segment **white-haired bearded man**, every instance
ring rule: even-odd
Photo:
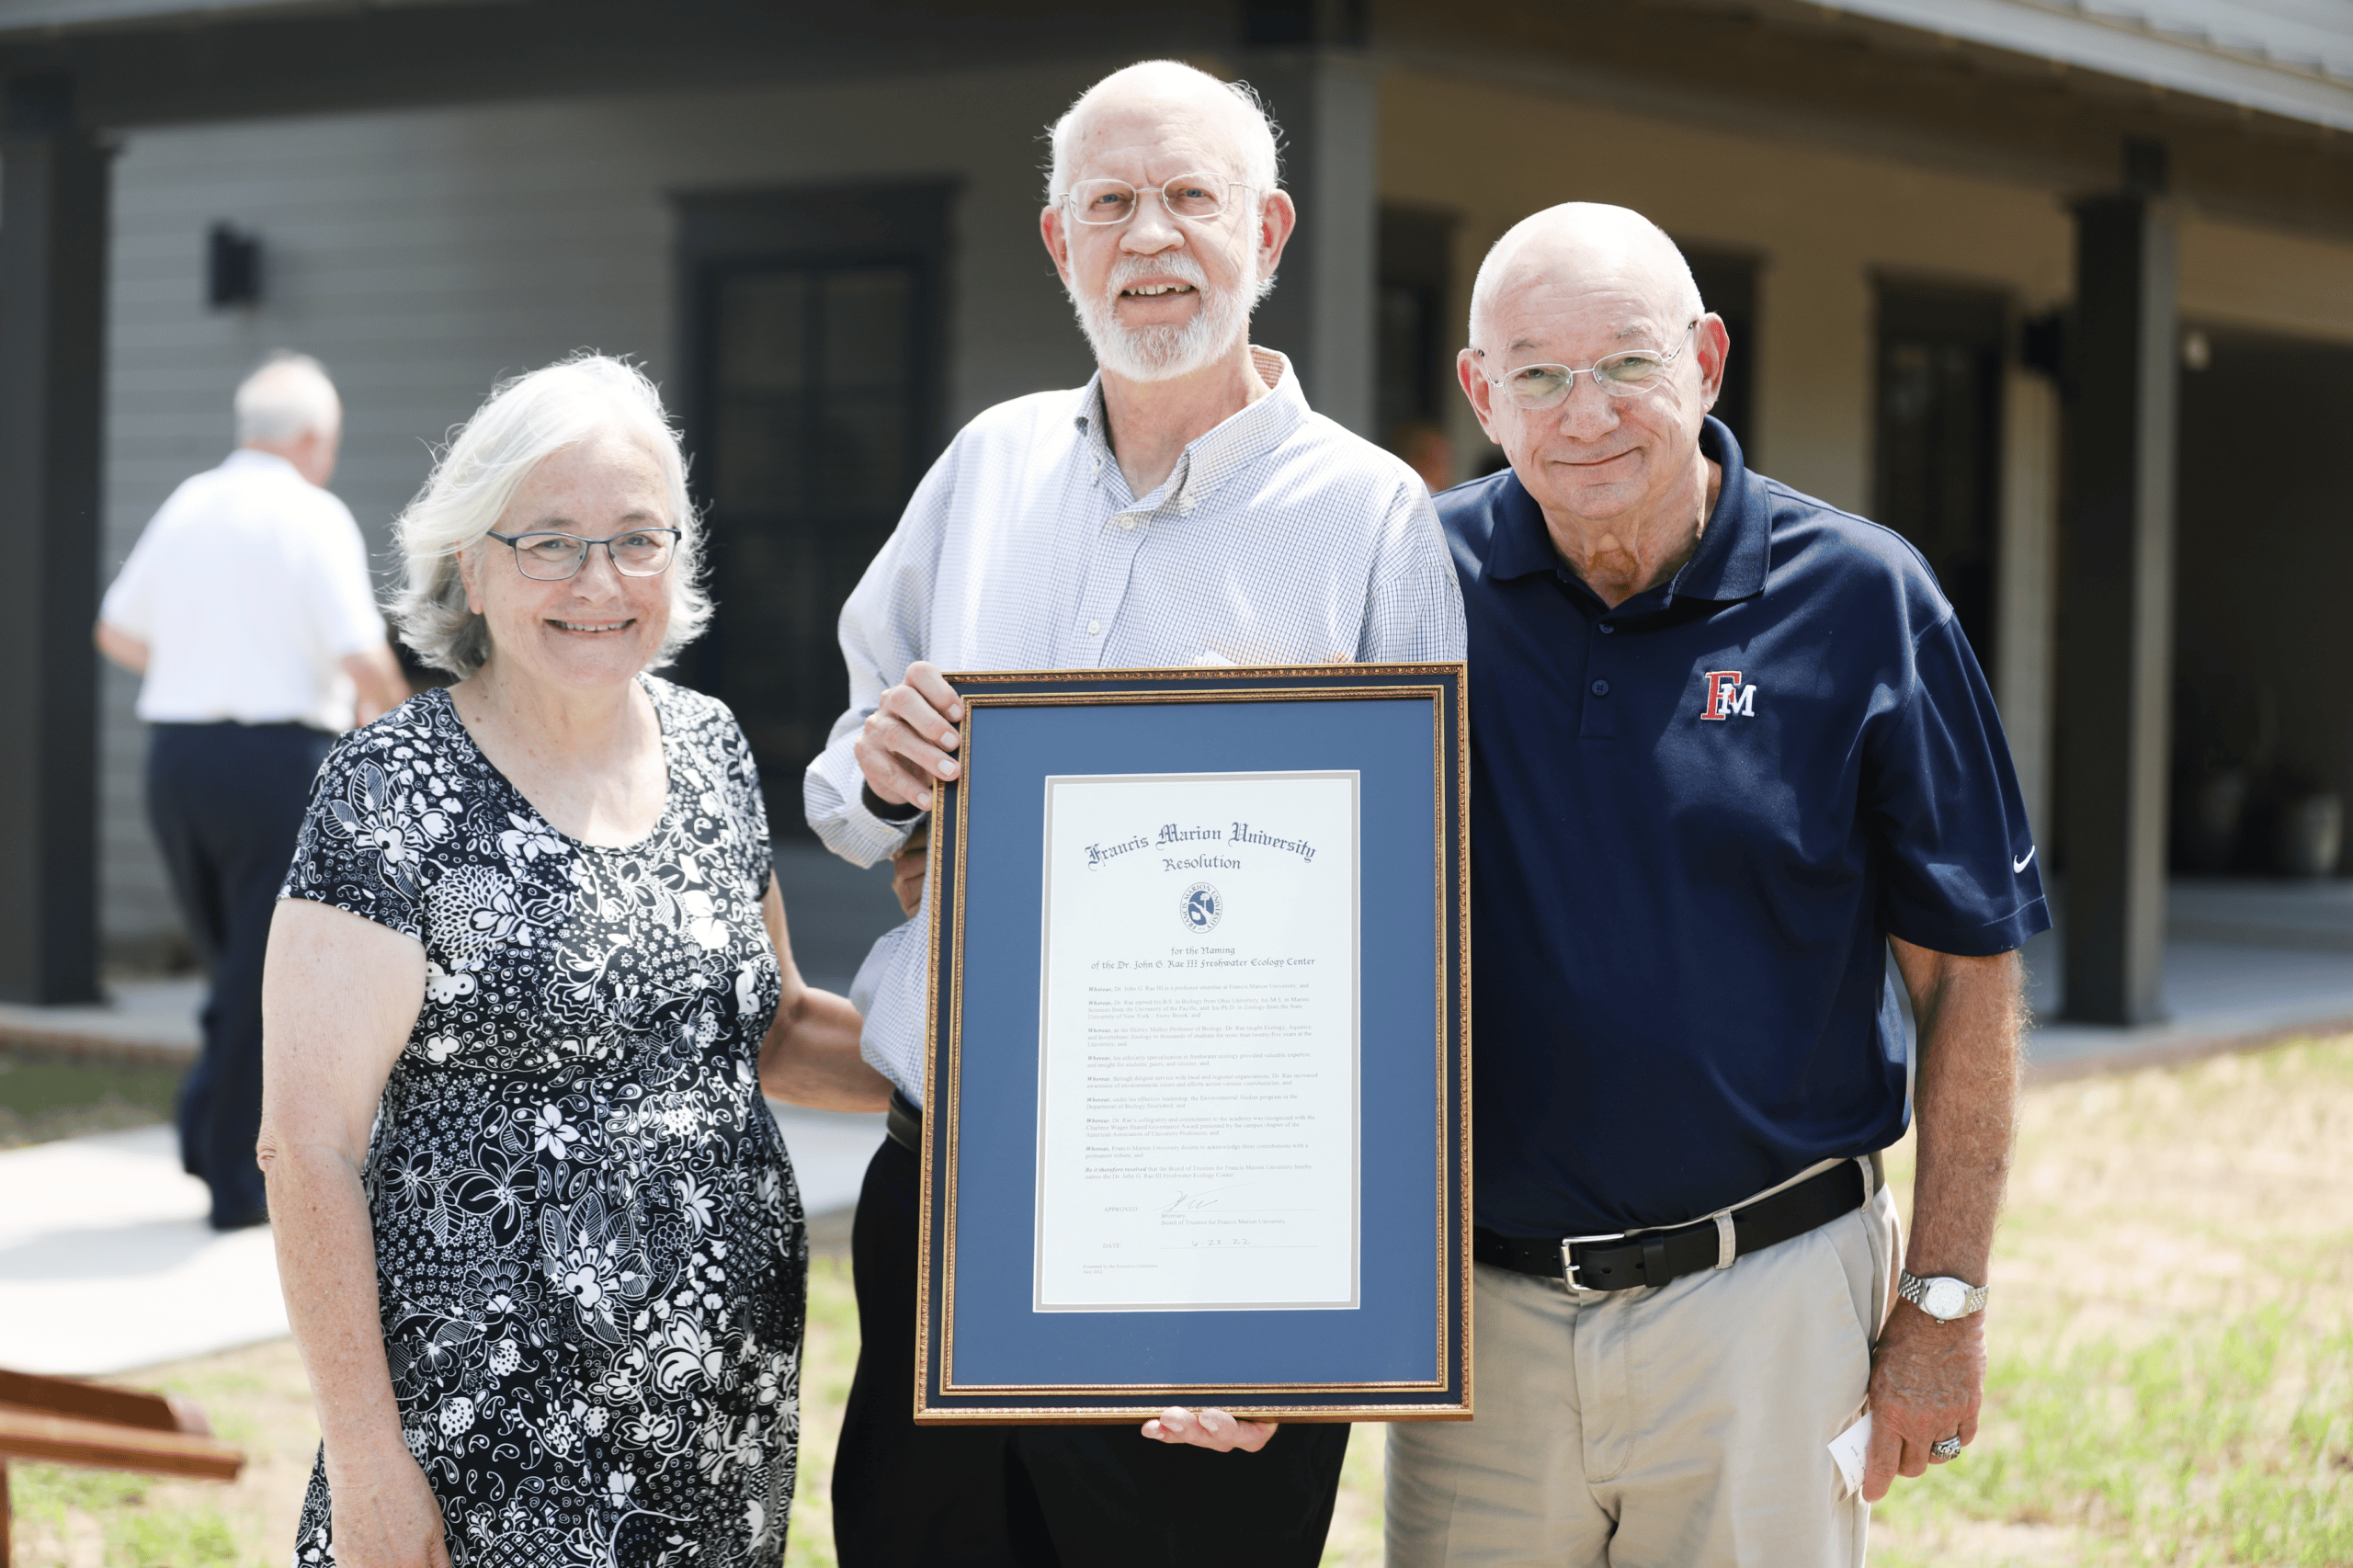
[[[326,489],[339,449],[343,412],[334,386],[314,358],[281,353],[251,373],[233,395],[238,447],[224,462],[181,483],[151,521],[102,603],[95,640],[108,658],[143,678],[136,712],[150,724],[147,790],[149,816],[191,937],[210,972],[200,1058],[182,1088],[176,1114],[185,1167],[211,1188],[210,1223],[226,1231],[267,1219],[263,1178],[254,1154],[261,1108],[261,978],[265,942],[312,783],[335,733],[385,712],[410,695],[374,601],[365,543],[350,511]]]
[[[1461,600],[1426,488],[1404,464],[1309,410],[1287,359],[1248,342],[1249,311],[1270,282],[1297,214],[1277,178],[1274,131],[1247,92],[1172,62],[1119,71],[1088,91],[1053,129],[1054,171],[1040,231],[1099,365],[1086,388],[1023,397],[985,412],[961,431],[925,480],[840,617],[853,700],[804,782],[810,824],[835,851],[861,865],[900,853],[931,802],[932,784],[959,777],[954,725],[963,711],[941,668],[1041,669],[1457,659],[1464,649]],[[836,1544],[842,1563],[1316,1563],[1328,1527],[1347,1427],[1245,1423],[1221,1412],[1172,1409],[1137,1432],[1120,1427],[916,1428],[911,1421],[926,933],[918,918],[879,941],[856,982],[867,1059],[896,1084],[892,1136],[877,1153],[863,1187],[852,1242],[863,1342],[833,1478]]]

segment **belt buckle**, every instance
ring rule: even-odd
[[[1572,1251],[1574,1245],[1591,1242],[1626,1239],[1631,1233],[1611,1233],[1563,1238],[1560,1246],[1565,1285],[1571,1292],[1582,1294],[1601,1294],[1609,1293],[1602,1289],[1584,1286],[1577,1279],[1577,1266]]]

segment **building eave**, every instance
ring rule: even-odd
[[[0,0],[0,42],[112,30],[173,28],[310,15],[348,13],[369,10],[492,4],[501,0]]]
[[[1813,0],[1816,7],[2079,68],[2218,103],[2337,130],[2353,130],[2353,24],[2324,25],[2282,16],[2278,7],[2216,0],[2164,6],[2097,0]]]

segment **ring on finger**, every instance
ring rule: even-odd
[[[1933,1462],[1945,1462],[1956,1458],[1961,1451],[1963,1445],[1961,1437],[1957,1433],[1930,1444],[1929,1453]]]

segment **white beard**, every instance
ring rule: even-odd
[[[1087,298],[1070,290],[1078,321],[1101,369],[1133,381],[1155,381],[1177,379],[1203,369],[1232,352],[1246,335],[1255,291],[1211,289],[1197,261],[1179,250],[1156,256],[1122,256],[1113,267],[1099,298]],[[1118,318],[1117,304],[1122,288],[1145,277],[1176,278],[1197,289],[1199,306],[1188,324],[1130,328]]]

